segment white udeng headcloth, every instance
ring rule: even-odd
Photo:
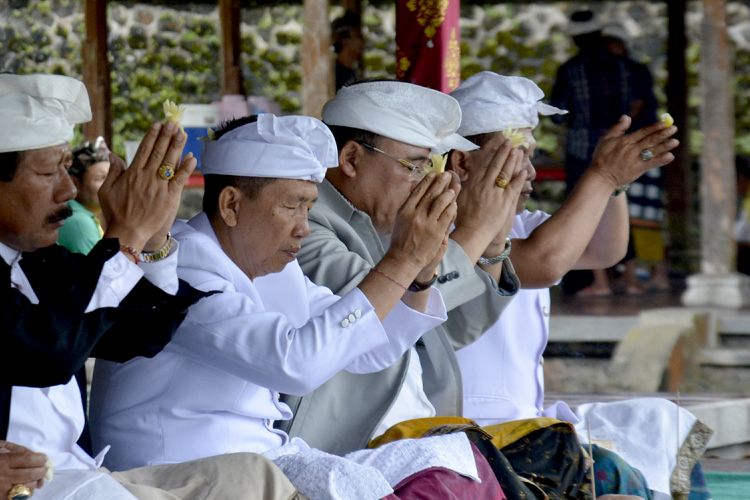
[[[322,117],[323,121],[330,125],[349,127],[368,131],[406,144],[427,148],[439,153],[454,149],[467,151],[477,149],[476,145],[455,133],[461,121],[461,110],[457,102],[447,94],[411,83],[390,81],[380,81],[355,84],[341,88],[333,99],[327,102],[323,108]]]
[[[75,124],[87,122],[92,118],[87,91],[83,83],[73,78],[57,75],[28,75],[0,74],[0,108],[2,116],[0,120],[0,152],[20,151],[38,149],[66,143],[73,138]]]
[[[260,114],[256,121],[239,127],[224,134],[217,140],[212,140],[205,143],[202,158],[202,171],[204,175],[217,174],[253,177],[282,178],[306,180],[322,182],[327,168],[338,166],[338,154],[334,138],[330,131],[320,120],[306,116],[276,116],[272,114]]]
[[[467,136],[510,129],[527,128],[535,128],[539,122],[538,115],[566,114],[567,111],[539,102],[544,96],[543,91],[531,80],[521,77],[499,75],[493,72],[483,71],[467,79],[451,94],[460,104],[462,111],[462,121],[458,131],[462,136]]]

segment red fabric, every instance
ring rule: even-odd
[[[460,0],[397,0],[396,15],[396,73],[399,80],[417,84],[444,92],[450,92],[460,84]]]
[[[431,468],[420,472],[405,479],[394,488],[394,493],[384,498],[387,500],[505,500],[506,498],[489,464],[476,447],[472,444],[472,449],[475,459],[481,483],[444,468]]]

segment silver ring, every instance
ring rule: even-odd
[[[652,150],[648,149],[643,149],[639,155],[640,159],[644,161],[648,161],[654,158],[655,156],[654,152]]]

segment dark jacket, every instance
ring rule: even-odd
[[[39,304],[33,304],[20,292],[10,286],[10,267],[0,258],[0,295],[0,350],[4,355],[0,367],[0,437],[4,439],[7,434],[12,386],[46,387],[67,383],[84,365],[87,358],[91,356],[121,363],[138,356],[154,356],[167,344],[186,314],[188,307],[206,295],[181,281],[177,295],[171,296],[142,278],[117,308],[109,307],[85,312],[95,290],[104,264],[120,250],[117,239],[100,240],[87,256],[70,252],[63,247],[55,245],[23,255],[20,265],[39,300]]]

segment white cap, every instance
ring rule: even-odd
[[[0,152],[20,151],[45,148],[65,143],[73,139],[74,124],[87,122],[92,118],[87,91],[83,83],[73,78],[57,75],[26,75],[0,74],[0,108],[2,115],[0,122]]]
[[[329,129],[320,120],[306,116],[276,116],[272,114],[260,114],[256,121],[239,127],[224,134],[217,140],[210,140],[205,143],[201,158],[203,175],[218,174],[237,176],[296,179],[321,182],[325,176],[326,168],[338,166],[338,155],[335,140]]]
[[[571,36],[576,36],[602,30],[602,23],[592,11],[579,11],[572,14],[566,30],[567,34]],[[576,16],[584,19],[582,20],[575,20]]]
[[[476,145],[455,133],[461,121],[461,110],[457,102],[447,94],[411,83],[391,81],[378,81],[354,84],[340,89],[334,98],[326,103],[322,112],[323,122],[333,126],[344,126],[368,131],[410,145],[427,148],[439,153],[454,149],[467,151],[477,149]]]
[[[566,114],[567,111],[540,102],[544,95],[543,91],[531,80],[521,77],[499,75],[493,72],[484,71],[474,75],[465,81],[450,94],[460,103],[463,118],[458,132],[464,136],[521,128],[535,128],[539,121],[538,115]]]

